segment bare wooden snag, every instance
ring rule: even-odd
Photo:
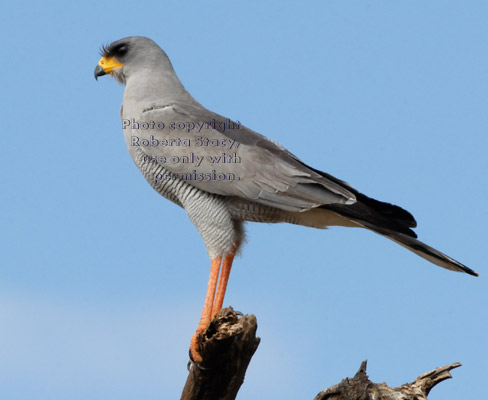
[[[260,339],[256,337],[257,323],[254,315],[239,316],[230,306],[218,312],[201,338],[201,352],[204,362],[201,366],[193,365],[182,393],[181,400],[232,400],[236,398],[239,389],[243,382],[248,365],[259,344]]]
[[[367,362],[364,360],[354,378],[346,378],[342,382],[327,389],[319,393],[314,400],[416,400],[427,400],[427,396],[432,388],[439,383],[447,379],[451,378],[450,370],[461,366],[459,362],[437,368],[420,376],[413,382],[405,384],[399,387],[390,387],[383,383],[374,383],[370,381],[366,373],[366,368]]]
[[[193,365],[191,369],[180,400],[234,400],[240,387],[244,380],[245,373],[252,357],[259,345],[260,339],[256,337],[257,323],[254,315],[240,316],[230,307],[221,310],[214,318],[201,338],[201,353],[205,362],[202,366]],[[420,376],[413,382],[405,384],[399,387],[390,387],[383,383],[374,383],[370,381],[366,373],[367,361],[363,361],[359,370],[353,378],[347,378],[338,384],[320,392],[313,400],[426,400],[431,389],[436,385],[444,380],[451,378],[450,370],[461,366],[460,362],[441,367]]]

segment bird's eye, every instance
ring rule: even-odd
[[[126,54],[128,50],[127,45],[123,44],[114,49],[114,53],[119,56],[122,56]]]

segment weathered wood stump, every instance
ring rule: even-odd
[[[204,360],[203,365],[192,365],[180,400],[234,400],[242,383],[250,361],[260,343],[260,339],[256,337],[257,323],[254,315],[241,316],[230,307],[220,310],[201,337],[201,353]],[[444,380],[451,378],[450,370],[459,367],[461,363],[455,363],[435,369],[420,376],[413,382],[405,384],[399,387],[390,387],[383,383],[374,383],[370,381],[366,373],[366,361],[364,361],[359,370],[353,378],[347,378],[338,384],[320,392],[313,400],[426,400],[431,389],[436,385]]]
[[[243,382],[248,365],[259,344],[260,339],[256,337],[257,323],[254,315],[239,316],[230,306],[218,312],[201,338],[201,352],[204,362],[201,366],[193,365],[182,393],[181,400],[232,400],[236,398],[239,389]]]

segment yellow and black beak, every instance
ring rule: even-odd
[[[113,57],[102,57],[99,62],[95,69],[94,74],[95,80],[96,78],[97,81],[99,76],[103,76],[110,73],[116,68],[122,67],[124,65],[118,61]]]

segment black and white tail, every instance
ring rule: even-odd
[[[441,252],[418,240],[416,234],[410,228],[416,227],[416,222],[412,215],[407,211],[397,206],[372,199],[356,191],[358,201],[351,205],[328,205],[320,207],[330,210],[355,223],[390,239],[418,255],[434,264],[453,271],[463,272],[475,276],[479,276],[478,273],[459,262]]]

